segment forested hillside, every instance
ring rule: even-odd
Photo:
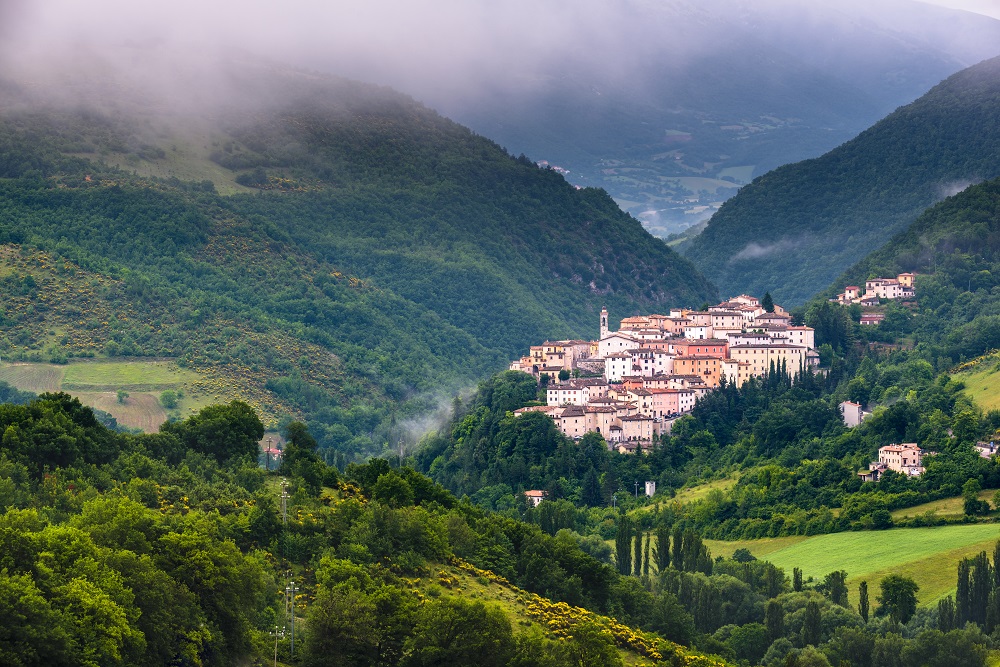
[[[936,201],[959,188],[1000,175],[1000,59],[992,59],[953,75],[911,105],[904,106],[851,141],[819,158],[782,167],[755,180],[721,208],[705,230],[682,251],[704,271],[710,271],[724,293],[762,293],[769,289],[776,299],[792,304],[801,303],[826,286],[847,267],[887,241]]]
[[[192,63],[176,63],[185,94],[178,97],[175,87],[143,88],[141,67],[133,80],[94,72],[35,78],[8,71],[0,126],[0,241],[7,244],[7,288],[22,300],[8,305],[1,323],[3,358],[62,359],[83,355],[172,357],[244,389],[272,420],[286,415],[306,418],[322,444],[352,454],[375,451],[405,435],[392,426],[436,404],[441,396],[505,364],[532,343],[547,338],[592,336],[602,304],[623,315],[673,305],[699,305],[717,293],[688,263],[648,234],[601,191],[573,189],[556,173],[508,155],[496,145],[390,90],[240,60],[212,66],[215,78],[206,81]],[[145,63],[156,54],[126,54]]]
[[[282,469],[267,474],[256,461],[263,425],[246,403],[210,406],[186,421],[165,425],[159,434],[123,435],[101,427],[90,410],[65,394],[46,394],[23,405],[0,404],[0,589],[0,607],[7,622],[0,627],[0,663],[23,666],[62,665],[235,665],[282,660],[282,664],[407,667],[480,664],[494,667],[650,664],[723,667],[723,660],[701,657],[667,639],[688,621],[669,592],[652,592],[581,550],[572,537],[551,537],[530,524],[490,514],[461,501],[408,468],[392,468],[382,459],[341,472],[321,463],[315,441],[301,423],[291,423]]]
[[[882,248],[872,253],[845,272],[824,295],[831,296],[848,284],[862,285],[869,276],[895,275],[904,271],[917,273],[919,309],[911,315],[904,312],[900,325],[923,341],[932,342],[953,351],[954,361],[971,358],[1000,347],[1000,299],[996,293],[1000,282],[1000,180],[992,180],[969,188],[929,209],[904,231],[896,235]]]

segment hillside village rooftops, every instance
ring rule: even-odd
[[[730,346],[730,350],[757,349],[794,349],[801,350],[808,349],[806,346],[775,342],[770,344],[739,344]]]

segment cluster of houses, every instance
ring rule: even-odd
[[[513,362],[509,368],[525,372],[547,382],[546,405],[524,408],[517,413],[535,411],[547,413],[565,435],[576,439],[591,431],[600,433],[611,446],[628,453],[650,446],[655,436],[669,432],[673,421],[693,408],[697,399],[724,382],[740,386],[750,378],[774,372],[793,374],[818,364],[813,328],[793,325],[791,316],[779,306],[768,312],[755,297],[741,295],[705,310],[673,309],[667,314],[623,318],[618,331],[611,331],[606,308],[600,314],[600,335],[597,341],[568,340],[547,342],[531,347],[528,355]]]
[[[925,456],[934,455],[935,453],[922,450],[916,443],[905,443],[885,446],[879,449],[878,460],[872,462],[867,470],[862,470],[857,473],[862,481],[877,481],[886,470],[891,470],[912,477],[920,476],[925,470],[922,464]]]
[[[862,294],[859,286],[849,285],[845,287],[845,291],[832,300],[844,305],[858,304],[869,307],[878,306],[882,300],[911,299],[915,297],[914,284],[915,273],[901,273],[895,278],[873,278],[866,281],[864,294]],[[866,312],[861,315],[860,324],[865,325],[879,325],[884,319],[884,313],[878,312]]]

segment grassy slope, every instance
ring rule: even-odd
[[[713,555],[724,555],[742,547],[784,569],[789,574],[794,566],[801,568],[805,576],[819,579],[829,572],[842,569],[848,571],[848,581],[853,593],[852,602],[856,602],[856,586],[862,580],[868,580],[870,588],[877,587],[878,580],[892,572],[911,577],[919,584],[918,600],[921,605],[932,604],[955,589],[957,561],[985,550],[990,554],[1000,535],[1000,524],[976,524],[970,525],[900,529],[876,532],[849,532],[807,537],[779,538],[772,540],[729,542],[705,541]]]
[[[1000,409],[1000,353],[990,353],[963,365],[965,369],[955,374],[956,378],[962,381],[966,386],[964,393],[985,411]]]
[[[893,511],[891,515],[894,520],[910,517],[914,517],[929,513],[937,517],[950,518],[960,518],[964,515],[963,505],[964,501],[962,497],[947,498]],[[986,490],[979,494],[980,500],[990,501],[996,491]]]

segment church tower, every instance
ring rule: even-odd
[[[601,312],[600,321],[600,334],[599,339],[605,338],[609,334],[608,319],[608,312],[606,308],[607,307],[603,307]]]

